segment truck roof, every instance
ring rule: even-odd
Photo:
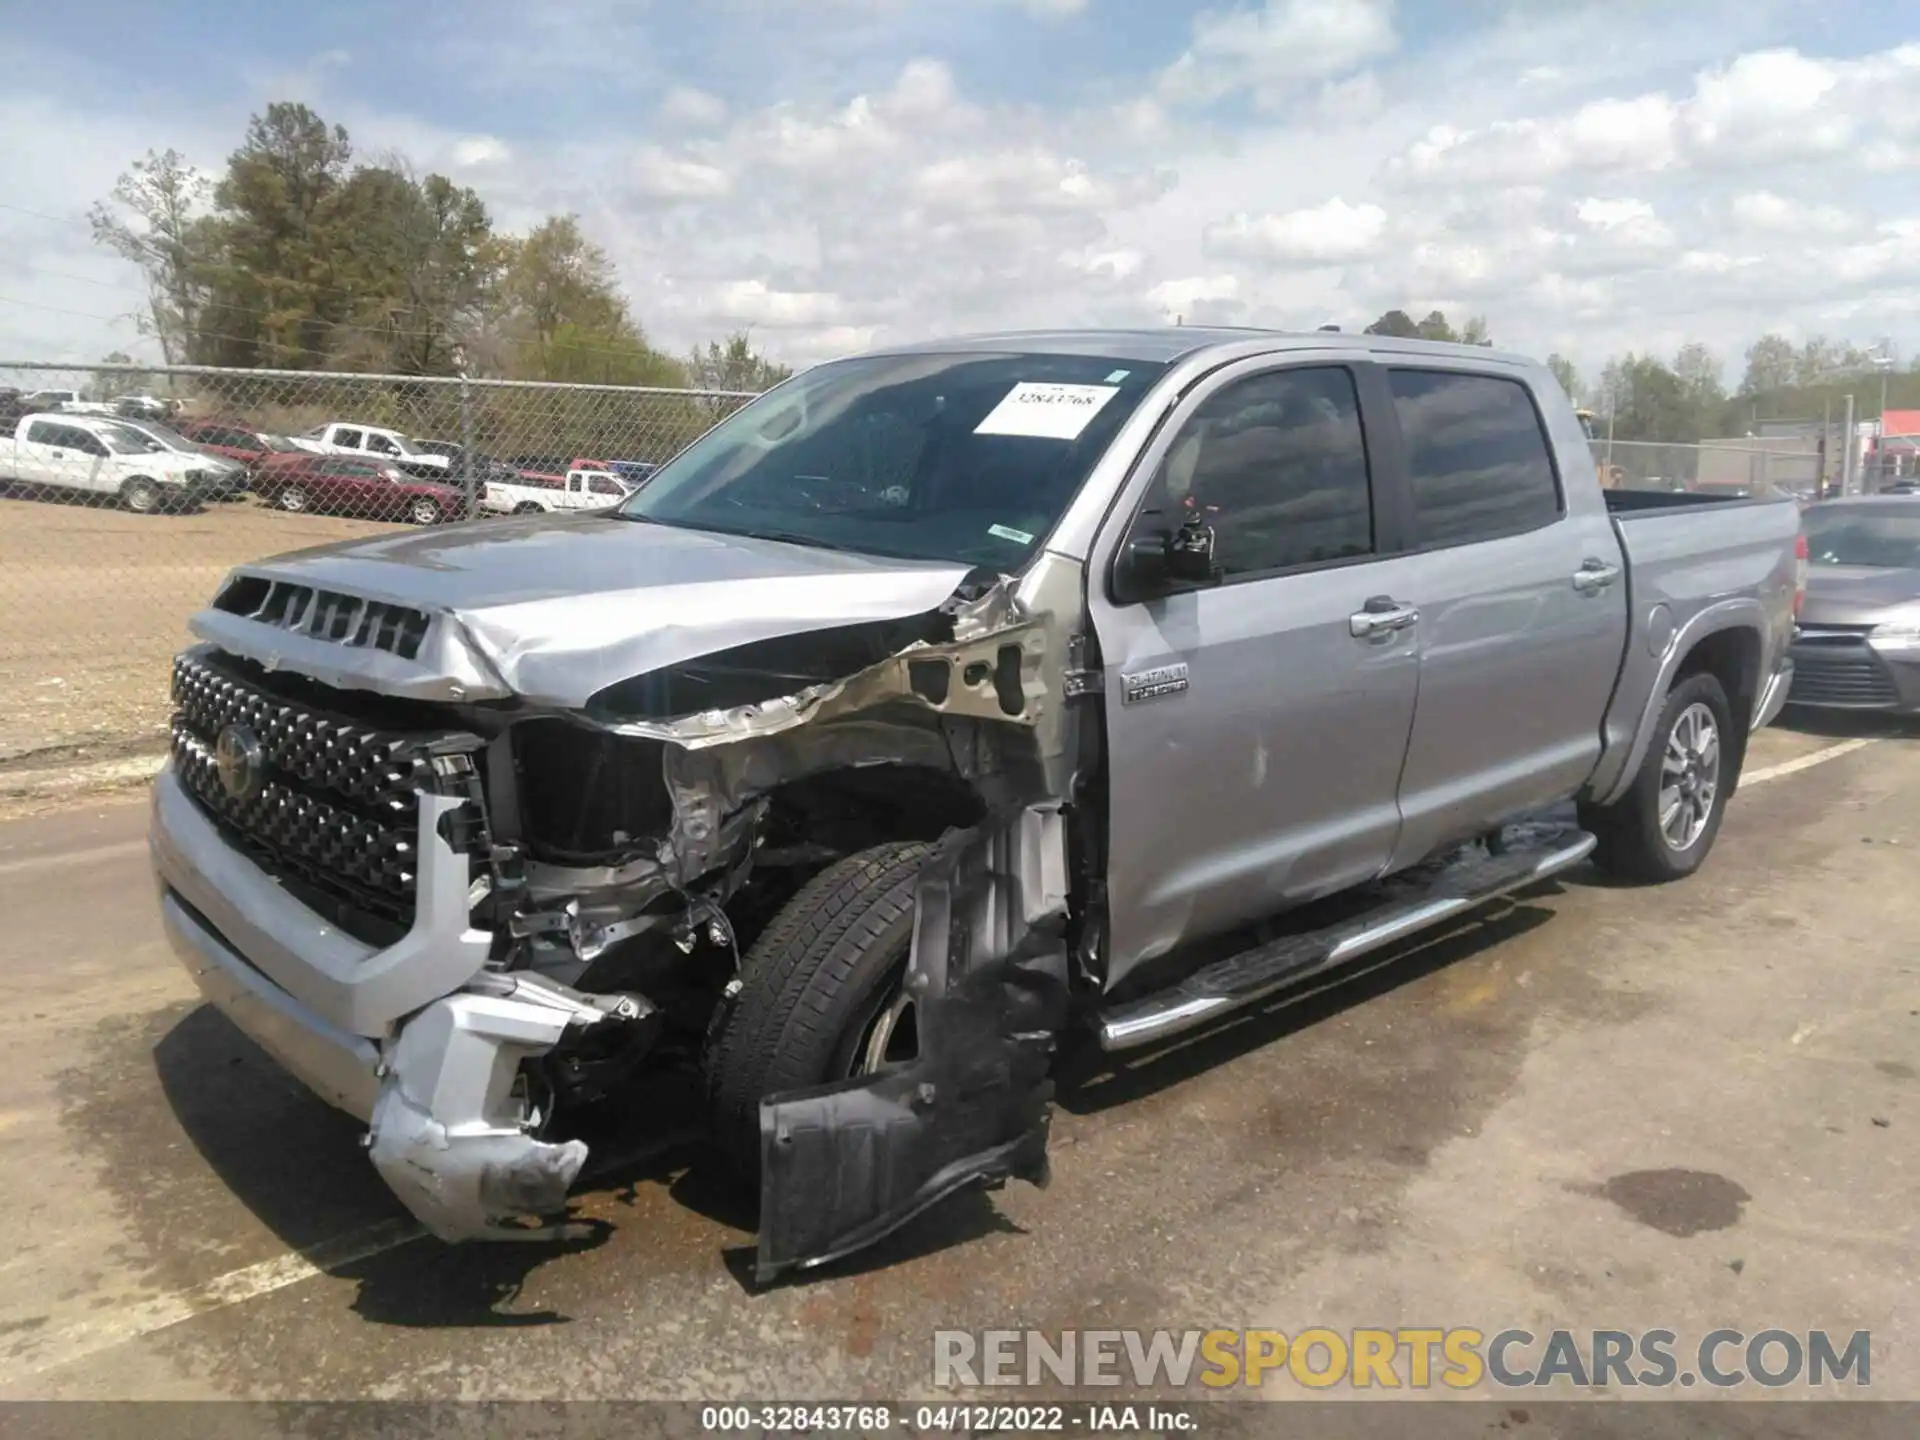
[[[1535,364],[1531,357],[1486,347],[1379,335],[1314,330],[1301,332],[1226,326],[1173,326],[1135,329],[1073,329],[990,332],[879,347],[865,353],[890,354],[1012,351],[1016,352],[1109,357],[1146,363],[1173,363],[1214,349],[1245,348],[1251,342],[1266,342],[1271,349],[1352,350],[1362,352],[1459,358],[1519,365]]]

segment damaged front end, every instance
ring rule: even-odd
[[[413,609],[393,644],[383,641],[393,603],[256,572],[239,575],[195,627],[211,643],[180,704],[173,769],[156,793],[154,850],[171,934],[208,995],[321,1095],[367,1119],[370,1160],[425,1228],[445,1240],[548,1237],[588,1156],[584,1142],[553,1138],[555,1113],[608,1096],[648,1068],[698,1064],[703,1033],[759,930],[813,872],[880,839],[938,842],[919,879],[906,985],[917,1011],[917,1054],[908,1062],[763,1102],[761,1277],[858,1250],[964,1185],[1045,1177],[1051,1060],[1076,962],[1069,888],[1080,739],[1068,675],[1080,596],[1079,567],[1044,554],[1019,582],[984,574],[949,577],[943,602],[909,612],[888,605],[779,637],[758,621],[737,644],[684,644],[639,674],[608,674],[602,648],[563,686],[553,652],[567,617]],[[233,763],[265,771],[258,789],[228,786]],[[291,634],[299,674],[279,668]],[[919,574],[901,596],[928,593]]]

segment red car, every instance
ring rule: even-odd
[[[216,420],[181,420],[174,425],[175,430],[187,439],[212,452],[254,467],[275,455],[301,453],[291,440],[255,430],[239,422]]]
[[[381,460],[300,452],[271,456],[256,469],[252,486],[264,501],[283,510],[324,512],[368,519],[401,519],[424,525],[469,518],[472,509],[461,489],[412,477]]]

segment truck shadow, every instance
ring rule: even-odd
[[[1101,1051],[1094,1036],[1085,1030],[1072,1032],[1057,1064],[1058,1104],[1072,1115],[1089,1116],[1146,1098],[1323,1023],[1373,999],[1415,983],[1547,924],[1555,917],[1547,910],[1509,898],[1462,917],[1460,921],[1327,971],[1297,990],[1227,1015],[1210,1026],[1137,1051],[1112,1056]],[[1557,881],[1519,892],[1520,896],[1559,894]]]
[[[554,1308],[518,1309],[534,1270],[602,1245],[629,1227],[676,1250],[675,1264],[710,1265],[714,1250],[744,1293],[760,1292],[752,1276],[758,1198],[731,1177],[697,1134],[682,1130],[636,1148],[630,1137],[633,1117],[700,1113],[692,1076],[665,1075],[581,1117],[569,1130],[593,1147],[588,1169],[577,1188],[573,1235],[563,1240],[448,1245],[421,1234],[367,1162],[359,1142],[365,1126],[314,1098],[215,1010],[205,1005],[171,1021],[150,1049],[170,1123],[137,1125],[147,1139],[128,1146],[126,1107],[100,1097],[117,1111],[113,1142],[131,1190],[139,1191],[140,1146],[183,1132],[211,1174],[196,1183],[187,1209],[157,1217],[152,1197],[142,1196],[128,1208],[159,1232],[142,1238],[160,1256],[184,1224],[218,1229],[221,1206],[236,1198],[285,1245],[331,1276],[357,1282],[352,1312],[376,1324],[412,1328],[530,1327],[569,1323],[570,1316]],[[1524,897],[1557,893],[1550,883],[1447,928],[1329,973],[1307,994],[1250,1008],[1189,1036],[1125,1057],[1104,1057],[1089,1038],[1070,1037],[1057,1066],[1058,1105],[1071,1116],[1089,1116],[1178,1085],[1531,931],[1553,917]],[[977,1190],[939,1204],[879,1244],[846,1259],[790,1278],[782,1286],[842,1280],[902,1264],[998,1233],[1023,1233]],[[159,1169],[166,1162],[156,1153],[143,1163]]]
[[[1788,705],[1774,722],[1773,727],[1796,733],[1834,739],[1866,738],[1877,739],[1920,739],[1920,717],[1892,715],[1883,712],[1812,709]]]

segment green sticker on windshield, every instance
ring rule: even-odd
[[[995,523],[988,528],[988,532],[991,536],[1022,545],[1031,544],[1035,538],[1033,534]]]

